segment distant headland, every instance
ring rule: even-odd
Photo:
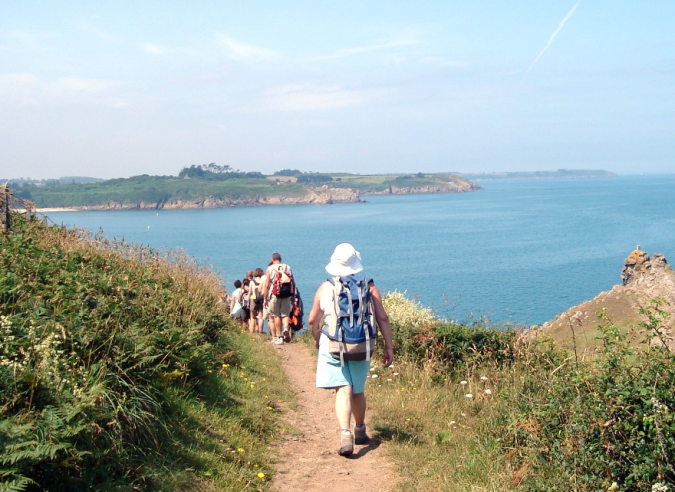
[[[9,180],[8,185],[16,196],[32,202],[38,210],[115,210],[220,208],[243,206],[356,203],[365,201],[363,196],[435,193],[460,193],[481,190],[476,180],[513,179],[612,177],[617,175],[606,171],[568,170],[469,174],[465,173],[430,173],[365,175],[345,173],[316,173],[285,169],[268,176],[258,172],[244,172],[212,164],[184,167],[177,176],[155,176],[145,175],[106,180],[84,177],[63,178],[56,180]]]

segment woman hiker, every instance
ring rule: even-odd
[[[379,291],[373,282],[357,275],[363,271],[360,255],[351,244],[343,243],[336,247],[325,269],[333,278],[323,282],[316,292],[308,321],[319,352],[317,363],[316,380],[316,387],[336,390],[335,410],[340,430],[340,446],[338,453],[344,457],[353,454],[354,444],[365,444],[368,440],[365,423],[366,401],[364,390],[370,367],[370,347],[367,351],[366,360],[349,360],[351,356],[343,356],[342,351],[336,355],[331,355],[331,340],[328,335],[337,322],[339,289],[342,282],[359,281],[368,283],[363,289],[364,298],[370,297],[371,302],[368,308],[374,316],[384,339],[383,363],[386,368],[393,363],[393,345],[391,328],[388,317],[383,307]],[[355,422],[354,430],[351,429],[351,418],[353,414]]]

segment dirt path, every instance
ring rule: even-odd
[[[334,408],[334,392],[315,388],[315,362],[307,347],[296,342],[279,347],[285,370],[297,396],[297,410],[285,409],[285,417],[293,427],[300,430],[301,436],[281,436],[280,455],[285,458],[276,467],[278,472],[271,487],[276,492],[304,492],[336,490],[343,492],[360,492],[367,490],[386,492],[393,490],[395,474],[383,457],[383,447],[370,428],[367,433],[371,438],[365,446],[355,446],[355,453],[349,458],[338,456],[337,451],[339,438]]]

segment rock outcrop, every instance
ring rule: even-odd
[[[322,188],[309,190],[306,194],[297,197],[277,195],[267,196],[239,197],[210,197],[198,200],[174,200],[163,202],[142,202],[132,203],[108,202],[102,205],[78,207],[79,210],[105,210],[164,209],[168,210],[177,209],[223,208],[239,206],[317,204],[345,203],[360,202],[360,197],[354,190],[346,188]]]
[[[634,336],[641,337],[642,341],[651,337],[641,325],[648,319],[639,311],[651,305],[653,300],[662,299],[659,308],[668,314],[663,323],[665,328],[662,338],[668,341],[669,346],[673,347],[673,333],[675,329],[675,271],[668,263],[664,255],[657,253],[652,258],[638,247],[627,258],[621,272],[622,285],[616,285],[609,291],[603,292],[594,298],[569,309],[552,320],[529,330],[527,335],[540,334],[547,334],[568,348],[575,342],[577,346],[590,347],[597,345],[598,327],[602,322],[598,317],[598,312],[603,311],[609,320],[617,326],[630,331]],[[652,338],[653,342],[660,343],[658,338]]]

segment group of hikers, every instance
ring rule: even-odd
[[[290,342],[294,332],[302,328],[302,300],[290,266],[282,262],[281,255],[276,252],[272,254],[271,261],[264,271],[260,268],[247,272],[245,278],[234,282],[235,289],[229,297],[229,306],[231,316],[239,321],[242,327],[253,333],[264,333],[264,322],[268,322],[268,335],[272,343],[279,345]]]
[[[340,431],[338,454],[349,457],[354,451],[354,446],[368,444],[365,420],[366,407],[365,386],[379,330],[384,340],[382,362],[385,367],[392,365],[394,354],[392,330],[378,289],[372,280],[364,276],[360,253],[349,243],[341,243],[335,249],[325,270],[331,276],[320,285],[314,296],[308,320],[309,329],[318,352],[315,387],[335,390],[335,409]],[[235,290],[230,297],[230,313],[253,333],[263,333],[264,319],[268,320],[270,340],[279,346],[290,341],[295,330],[302,328],[302,303],[290,266],[283,264],[280,253],[273,253],[270,264],[264,271],[260,268],[248,273],[243,281],[235,281]],[[352,415],[355,423],[352,429]]]

